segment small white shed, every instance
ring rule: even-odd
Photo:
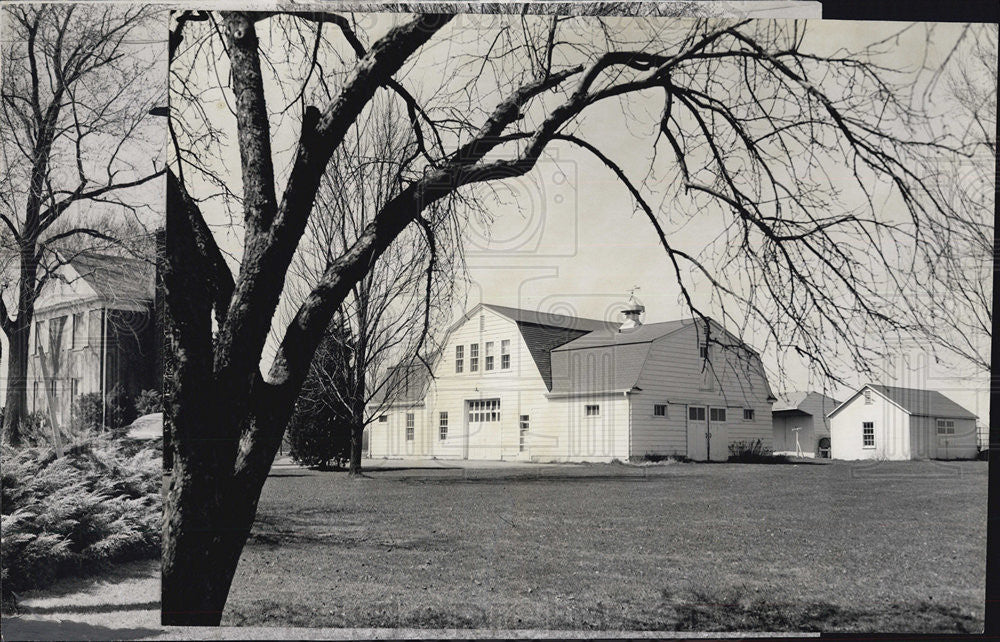
[[[897,460],[922,459],[958,459],[973,458],[977,455],[976,416],[938,391],[895,387],[869,384],[863,387],[828,415],[831,438],[831,458],[847,460],[872,459]]]

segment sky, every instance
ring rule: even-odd
[[[569,145],[553,144],[533,172],[522,178],[505,181],[498,200],[491,205],[489,224],[471,218],[466,231],[465,243],[470,282],[463,306],[456,306],[455,315],[481,301],[503,305],[615,320],[632,290],[646,308],[645,323],[664,321],[686,316],[668,261],[644,215],[635,211],[626,189],[597,160]],[[983,375],[971,376],[930,358],[922,346],[901,346],[895,359],[881,365],[887,372],[879,383],[940,390],[986,420],[988,411],[987,378]],[[901,23],[809,22],[805,42],[818,53],[860,49],[867,44],[889,38],[884,64],[914,68],[919,64],[925,33],[923,26],[900,33]],[[588,139],[635,177],[649,164],[648,123],[640,115],[628,128],[604,126],[604,120],[621,114],[592,113],[584,126]],[[765,354],[765,366],[776,390],[824,387],[801,363]],[[242,235],[238,227],[223,228],[238,219],[238,212],[207,204],[203,206],[223,245],[237,263]],[[672,242],[700,247],[715,240],[714,227],[703,222],[720,213],[707,211],[704,217],[670,229]],[[294,118],[272,121],[279,190],[294,136]],[[213,166],[234,190],[240,183],[235,138],[229,148]],[[216,121],[231,127],[232,119],[225,96],[211,96],[203,102]],[[935,41],[951,42],[961,26],[937,25]],[[382,32],[393,18],[361,17],[372,33]],[[878,190],[877,201],[890,215],[899,203]],[[855,373],[840,371],[850,389],[868,383]],[[430,52],[418,62],[430,70],[441,62]],[[279,104],[283,96],[271,86],[267,95],[270,105]],[[846,398],[848,387],[829,389],[835,397]],[[827,348],[835,355],[839,348],[832,340]],[[262,45],[267,48],[269,33],[262,34]],[[929,63],[943,53],[931,51]],[[751,335],[745,338],[753,346],[758,338]]]

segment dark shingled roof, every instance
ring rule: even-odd
[[[937,391],[905,388],[870,384],[869,387],[883,395],[913,415],[932,417],[963,418],[975,419],[976,416],[941,393]]]
[[[134,258],[109,255],[90,252],[81,252],[69,261],[70,265],[80,274],[81,278],[103,298],[112,303],[148,303],[154,299],[155,277],[155,266],[150,262]]]
[[[549,313],[545,313],[483,303],[483,306],[515,321],[533,359],[547,388],[552,389],[551,357],[550,352],[555,348],[596,330],[606,328],[612,325],[617,328],[618,324],[610,324],[604,321]]]
[[[643,343],[649,343],[693,323],[693,318],[672,321],[644,324],[633,329],[622,332],[617,331],[621,324],[607,324],[575,340],[558,347],[559,351]]]

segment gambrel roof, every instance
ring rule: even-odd
[[[976,415],[967,410],[938,391],[869,384],[860,389],[845,402],[829,413],[828,417],[831,417],[858,397],[866,389],[870,389],[876,392],[909,414],[919,416],[967,419],[977,419]]]
[[[605,328],[615,324],[597,320],[558,314],[545,313],[489,304],[481,305],[515,321],[533,360],[547,388],[552,390],[551,355],[552,350],[596,330]]]

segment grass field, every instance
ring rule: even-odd
[[[801,465],[675,464],[644,467],[608,464],[469,469],[383,469],[352,481],[345,474],[276,467],[263,490],[256,528],[242,556],[223,623],[305,626],[674,630],[978,631],[982,630],[985,573],[987,462],[899,462],[868,465],[840,462]]]

